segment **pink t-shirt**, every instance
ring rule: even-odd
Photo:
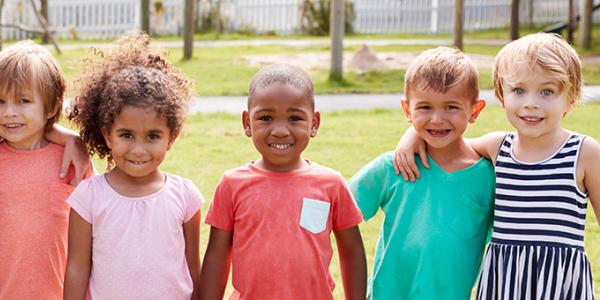
[[[92,267],[88,292],[92,299],[190,299],[193,289],[185,254],[185,242],[183,230],[183,224],[192,218],[200,208],[203,200],[195,185],[189,180],[173,175],[167,174],[166,184],[157,192],[148,196],[133,198],[125,197],[117,193],[107,182],[104,175],[95,176],[80,183],[68,199],[68,203],[86,221],[92,225]]]
[[[0,299],[63,299],[63,283],[66,261],[69,205],[65,201],[72,189],[68,183],[72,177],[72,171],[66,179],[60,179],[59,174],[64,148],[52,143],[38,150],[29,151],[13,149],[5,143],[0,143]]]
[[[232,281],[236,291],[229,299],[333,299],[332,292],[335,286],[329,271],[329,267],[333,253],[330,237],[331,231],[339,231],[353,227],[362,221],[362,216],[346,186],[345,181],[339,173],[311,162],[308,167],[293,172],[277,173],[260,169],[250,164],[226,172],[216,190],[213,202],[206,218],[206,223],[223,230],[233,231],[232,254]]]

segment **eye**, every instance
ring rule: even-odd
[[[416,107],[416,110],[427,110],[431,109],[431,107],[427,105],[424,105]]]
[[[459,108],[458,106],[454,105],[448,105],[447,107],[446,105],[446,110],[458,110]]]
[[[267,115],[262,116],[258,117],[258,120],[267,122],[272,121],[272,117]]]
[[[550,96],[554,94],[554,91],[550,89],[544,89],[539,93],[543,96]]]
[[[521,88],[514,88],[513,91],[515,94],[521,95],[525,93],[525,90]]]
[[[2,99],[0,99],[0,104],[4,104],[6,102]]]
[[[19,103],[25,103],[23,104],[30,103],[31,103],[31,100],[24,98],[23,98],[19,100]]]
[[[294,121],[301,121],[304,119],[301,116],[293,115],[291,116],[290,116],[288,120],[293,122]]]
[[[133,135],[129,133],[122,133],[118,136],[124,139],[129,139],[133,138]]]
[[[159,134],[152,133],[148,135],[148,139],[151,140],[159,140],[161,138]]]

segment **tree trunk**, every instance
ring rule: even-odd
[[[150,0],[141,0],[141,30],[146,33],[150,35]]]
[[[338,81],[342,80],[343,76],[343,48],[344,26],[344,0],[332,0],[331,3],[330,28],[331,50],[330,79]]]
[[[41,10],[40,12],[43,17],[47,20],[48,20],[48,0],[41,0]],[[48,33],[44,33],[42,36],[42,43],[44,44],[48,44],[49,42],[49,37]]]
[[[583,9],[580,28],[581,28],[581,46],[585,49],[591,49],[591,40],[592,24],[593,4],[593,0],[584,0]]]
[[[511,12],[510,33],[510,38],[511,40],[515,40],[519,38],[519,0],[512,0],[511,8]]]
[[[528,0],[528,26],[531,28],[533,28],[535,24],[534,23],[534,8],[533,3],[534,5],[534,0]]]
[[[568,3],[568,14],[567,35],[567,41],[571,44],[573,44],[573,33],[575,28],[574,19],[574,14],[575,16],[574,9],[574,0],[569,0]]]
[[[454,3],[454,39],[453,46],[463,51],[463,36],[464,34],[463,29],[464,19],[463,15],[464,7],[464,0],[455,0]]]
[[[3,29],[4,28],[0,27],[0,50],[2,50],[3,46]],[[0,0],[0,25],[2,22],[2,14],[3,10],[4,0]]]
[[[194,8],[195,0],[185,0],[184,33],[184,59],[191,59],[193,52],[193,41],[195,24],[194,19],[195,10]]]

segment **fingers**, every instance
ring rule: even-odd
[[[65,178],[68,172],[69,167],[71,163],[70,156],[68,152],[66,150],[63,154],[63,159],[62,159],[60,171],[59,176],[61,178]]]
[[[419,156],[422,163],[425,168],[429,169],[430,167],[428,160],[427,153],[424,147],[420,147],[418,151]],[[418,173],[418,170],[417,171]]]

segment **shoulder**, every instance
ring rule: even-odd
[[[600,164],[600,144],[596,140],[589,136],[585,136],[582,143],[580,150],[580,161],[585,163],[584,165],[592,164],[596,166]]]

